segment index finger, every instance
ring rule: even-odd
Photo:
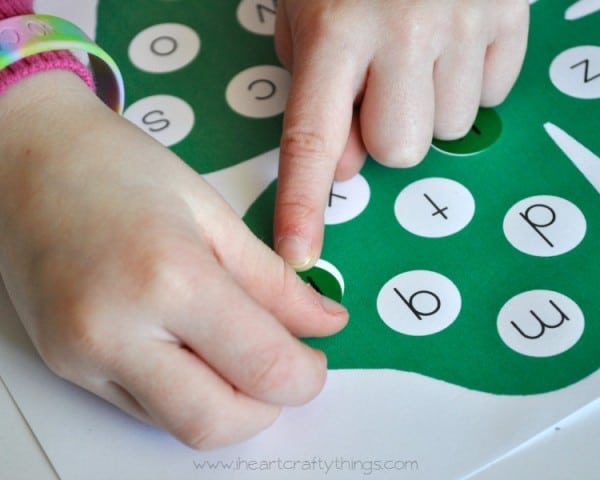
[[[284,120],[274,223],[274,242],[276,251],[296,270],[309,269],[319,257],[323,239],[323,217],[337,164],[348,140],[353,112],[353,104],[358,88],[357,69],[349,58],[345,58],[333,41],[321,49],[317,40],[314,45],[302,51],[295,51],[292,83]]]

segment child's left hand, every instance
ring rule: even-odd
[[[505,98],[516,79],[525,53],[528,27],[528,0],[278,0],[276,44],[280,59],[292,71],[293,79],[284,122],[275,223],[275,248],[291,265],[300,270],[309,268],[320,255],[323,232],[323,215],[332,181],[347,179],[360,170],[367,150],[377,161],[389,166],[402,167],[415,165],[426,155],[433,135],[441,139],[460,139],[471,127],[479,106],[494,106]]]

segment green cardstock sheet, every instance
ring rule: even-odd
[[[306,406],[285,409],[272,427],[242,444],[206,452],[191,451],[165,433],[138,422],[93,395],[56,377],[45,367],[20,324],[4,290],[0,288],[0,376],[61,480],[208,479],[353,478],[479,479],[489,466],[564,418],[600,398],[600,36],[600,0],[532,0],[529,47],[521,75],[507,100],[499,106],[481,110],[466,137],[452,142],[434,140],[424,161],[411,169],[389,169],[370,159],[354,179],[332,184],[325,216],[325,240],[321,260],[301,277],[320,292],[342,302],[350,312],[349,324],[333,337],[302,339],[327,354],[329,371],[323,392]],[[37,0],[38,11],[67,17],[85,28],[121,67],[126,85],[126,118],[177,154],[219,191],[258,237],[271,246],[281,127],[291,76],[279,63],[273,47],[276,0]]]
[[[529,51],[520,77],[508,100],[495,109],[482,109],[467,137],[456,141],[435,141],[423,163],[411,169],[389,169],[369,159],[358,178],[332,186],[321,266],[303,276],[322,292],[342,301],[350,309],[350,324],[332,338],[307,340],[327,353],[331,369],[386,368],[415,372],[471,389],[500,394],[533,394],[560,389],[585,378],[600,367],[600,303],[597,292],[600,281],[599,137],[600,59],[598,14],[565,21],[566,2],[547,1],[532,6]],[[121,2],[104,0],[99,5],[98,38],[123,68],[129,106],[126,116],[165,143],[164,132],[181,130],[183,138],[169,146],[197,171],[210,176],[228,169],[230,177],[248,160],[279,146],[282,114],[289,79],[279,65],[272,43],[275,2],[218,1],[139,2],[145,15],[132,8],[114,15]],[[275,178],[241,214],[253,231],[268,244],[272,243],[272,220],[276,183]],[[187,127],[172,99],[191,111]],[[183,43],[191,36],[195,47],[186,52]],[[238,188],[234,180],[224,194]],[[320,288],[313,279],[326,282]],[[140,32],[131,42],[131,32]],[[174,65],[165,65],[179,55]]]

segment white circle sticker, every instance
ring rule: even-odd
[[[124,113],[124,117],[126,118],[167,147],[171,146],[181,141],[188,136],[193,128],[195,121],[194,113],[191,107],[184,101],[176,97],[167,95],[157,95],[144,98],[129,106]]]
[[[435,334],[445,329],[453,323],[459,315],[462,304],[460,292],[451,280],[439,273],[425,270],[417,270],[403,273],[396,276],[387,282],[380,291],[377,298],[377,307],[379,315],[386,325],[396,331],[407,335],[420,336]]]
[[[279,66],[263,65],[249,68],[236,75],[230,82],[226,90],[226,99],[231,108],[241,115],[253,118],[266,118],[278,115],[284,111],[289,91],[291,76],[287,70]]]
[[[550,77],[556,88],[567,95],[577,98],[584,99],[595,99],[600,98],[600,46],[595,46],[588,45],[574,47],[567,50],[558,55],[553,61],[550,67]]]
[[[327,225],[339,224],[350,221],[362,213],[369,203],[370,195],[370,188],[368,183],[362,175],[358,174],[351,179],[341,182],[334,182],[330,191],[328,203],[325,212],[324,220]]]
[[[237,17],[240,24],[250,32],[261,35],[273,35],[275,31],[276,6],[276,0],[242,0],[239,5],[237,11]]]
[[[584,330],[584,316],[579,306],[568,297],[557,292],[546,290],[533,290],[519,294],[508,301],[500,310],[497,320],[498,333],[505,344],[513,350],[524,355],[534,357],[547,357],[557,355],[568,350],[579,340]]]
[[[570,202],[560,197],[545,195],[540,195],[521,200],[508,211],[504,219],[503,226],[504,233],[509,242],[517,249],[527,254],[542,257],[556,256],[567,252],[575,248],[585,236],[586,230],[586,220],[580,209]]]
[[[336,280],[340,286],[343,295],[345,288],[345,284],[344,279],[341,273],[337,267],[331,263],[323,259],[320,259],[315,263],[315,267],[318,267],[326,271],[331,274]]]
[[[175,71],[184,67],[193,61],[199,53],[201,44],[199,35],[191,28],[185,25],[174,23],[165,23],[152,26],[137,34],[129,46],[129,58],[134,65],[141,70],[152,73],[165,73]]]
[[[405,229],[412,233],[423,237],[432,238],[444,237],[456,233],[466,227],[473,217],[475,212],[475,202],[470,192],[461,184],[453,180],[442,178],[427,178],[415,182],[404,188],[398,196],[395,203],[394,209],[397,220]]]

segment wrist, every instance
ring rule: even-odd
[[[3,233],[0,240],[0,268],[4,267],[6,256],[31,236],[29,224],[39,222],[40,206],[52,200],[64,188],[65,178],[78,172],[83,172],[84,164],[96,161],[88,152],[76,153],[82,140],[99,134],[96,126],[105,124],[104,116],[118,118],[116,114],[107,109],[95,95],[77,76],[70,72],[56,70],[42,73],[25,79],[0,97],[0,162],[0,229]]]
[[[3,198],[13,187],[17,189],[15,172],[25,169],[34,168],[37,163],[47,161],[60,162],[59,151],[65,152],[75,144],[77,137],[85,134],[92,130],[92,117],[97,116],[99,111],[104,111],[108,114],[113,115],[100,101],[90,89],[73,73],[60,70],[51,70],[24,79],[0,96],[0,169],[0,209],[2,209]]]
[[[0,145],[1,151],[6,152],[5,148],[17,147],[21,145],[34,144],[42,137],[45,141],[47,136],[45,132],[51,132],[56,122],[61,122],[68,113],[57,109],[68,109],[82,101],[88,102],[97,98],[94,94],[77,75],[69,71],[63,70],[48,70],[24,79],[0,96],[0,128],[3,133],[0,137]],[[63,132],[66,136],[70,132]]]

